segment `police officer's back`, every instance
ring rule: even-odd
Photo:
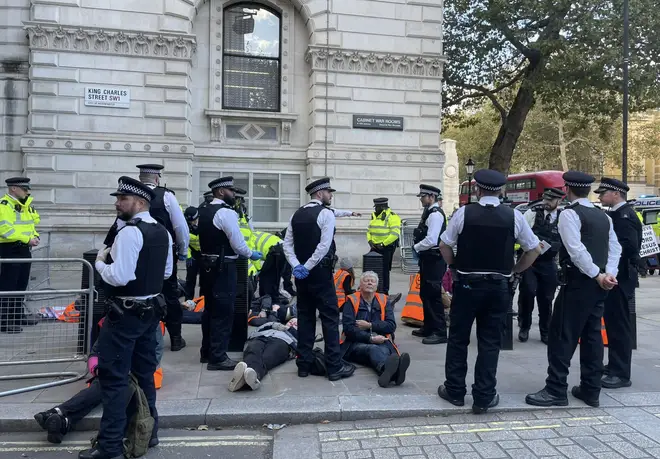
[[[474,174],[479,202],[462,207],[455,212],[446,230],[441,237],[440,249],[444,258],[450,265],[454,279],[450,329],[445,366],[446,382],[438,388],[439,396],[457,406],[463,406],[466,392],[467,352],[473,321],[477,322],[478,354],[472,391],[474,414],[481,413],[498,404],[499,396],[496,391],[496,373],[501,343],[501,332],[511,302],[512,292],[509,285],[513,274],[522,272],[532,264],[539,252],[539,242],[521,213],[501,204],[498,196],[506,181],[505,175],[493,170],[479,170]],[[514,258],[514,244],[517,240],[524,252],[516,264]],[[457,248],[456,257],[452,249]]]
[[[120,177],[118,191],[111,194],[117,197],[116,207],[118,218],[126,223],[117,233],[112,247],[99,252],[95,266],[103,280],[109,285],[106,320],[111,326],[102,326],[97,343],[99,358],[98,375],[103,395],[103,411],[97,446],[79,454],[80,459],[101,459],[122,457],[123,442],[126,426],[127,393],[130,373],[135,376],[147,399],[155,424],[150,445],[157,445],[158,416],[156,409],[156,394],[153,375],[158,367],[156,329],[165,310],[165,304],[160,294],[164,280],[170,276],[173,268],[172,239],[166,229],[149,214],[149,204],[155,195],[149,187],[129,177]]]
[[[589,201],[588,197],[594,179],[591,175],[569,170],[563,176],[567,188],[567,197],[572,203],[560,213],[558,226],[563,246],[559,252],[561,289],[555,302],[551,321],[548,348],[548,375],[543,389],[526,397],[526,403],[536,406],[564,406],[568,404],[567,387],[568,366],[580,340],[580,385],[571,389],[572,395],[591,406],[598,406],[601,386],[603,347],[601,332],[601,321],[607,292],[615,286],[621,249],[609,217]]]

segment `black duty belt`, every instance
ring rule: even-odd
[[[462,273],[458,273],[458,279],[461,281],[508,281],[509,278],[499,273],[487,273],[483,274],[477,273],[470,273],[466,274]]]
[[[164,303],[160,294],[147,299],[140,300],[134,299],[125,299],[117,297],[111,297],[107,299],[106,303],[109,307],[120,315],[124,315],[126,313],[142,317],[147,313],[153,311],[160,313]]]

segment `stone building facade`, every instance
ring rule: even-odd
[[[163,183],[175,191],[180,203],[196,205],[208,182],[221,174],[230,174],[249,192],[248,204],[257,228],[271,230],[283,228],[292,212],[307,199],[303,188],[309,180],[330,175],[337,190],[334,206],[369,214],[374,196],[389,196],[392,208],[407,218],[419,216],[419,202],[415,196],[420,181],[443,186],[447,212],[458,202],[458,163],[453,142],[439,139],[442,68],[442,0],[257,0],[248,2],[225,0],[8,0],[0,17],[0,112],[3,117],[0,132],[0,178],[25,173],[33,179],[36,204],[42,215],[42,230],[51,232],[54,255],[72,255],[99,245],[113,217],[111,193],[120,174],[136,175],[135,164],[153,162],[165,165]],[[338,221],[339,253],[357,258],[367,249],[364,233],[367,217]]]

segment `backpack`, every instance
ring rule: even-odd
[[[310,374],[317,376],[327,376],[327,369],[325,361],[325,357],[322,349],[315,347],[313,350],[314,361],[310,370]]]
[[[151,415],[147,400],[143,391],[139,386],[137,379],[131,373],[129,381],[130,400],[135,401],[135,411],[128,423],[124,440],[123,441],[123,453],[126,458],[136,458],[141,457],[147,454],[149,443],[155,423],[154,419]],[[93,447],[97,446],[98,433],[91,441]]]

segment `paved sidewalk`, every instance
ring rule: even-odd
[[[199,326],[188,326],[183,329],[189,346],[177,354],[166,350],[163,362],[165,375],[163,388],[157,393],[162,427],[181,427],[205,424],[212,426],[261,425],[265,423],[306,423],[452,414],[466,412],[471,404],[468,396],[465,408],[456,408],[440,399],[435,392],[444,379],[445,345],[425,346],[410,334],[411,328],[401,325],[397,333],[397,342],[401,351],[410,353],[412,360],[406,383],[402,386],[385,389],[378,387],[375,372],[365,368],[359,368],[354,377],[334,383],[319,377],[297,378],[295,362],[288,362],[265,377],[260,391],[231,393],[226,389],[232,373],[207,371],[198,361],[200,338]],[[638,349],[633,353],[632,388],[603,392],[600,405],[605,408],[628,406],[660,406],[660,305],[657,299],[660,294],[660,277],[654,276],[641,280],[642,287],[637,294],[638,320]],[[533,329],[529,343],[514,343],[514,350],[501,352],[498,374],[498,390],[501,395],[500,411],[539,410],[524,404],[524,394],[542,389],[547,369],[546,348],[539,340],[538,329]],[[84,387],[83,382],[0,398],[0,431],[37,429],[31,415],[65,400]],[[17,372],[53,371],[57,365],[49,364],[37,369],[24,367],[0,368],[0,375]],[[407,292],[409,277],[396,273],[392,278],[395,291]],[[472,369],[476,352],[476,339],[474,335],[470,348],[468,386],[473,378]],[[94,429],[98,425],[99,413],[98,409],[82,424],[81,429]],[[24,381],[0,381],[0,391],[35,383]],[[578,383],[579,353],[575,354],[569,384]],[[582,407],[581,402],[571,399],[571,406]],[[402,306],[400,302],[396,312],[398,318]],[[79,370],[83,364],[78,362],[74,367]]]

